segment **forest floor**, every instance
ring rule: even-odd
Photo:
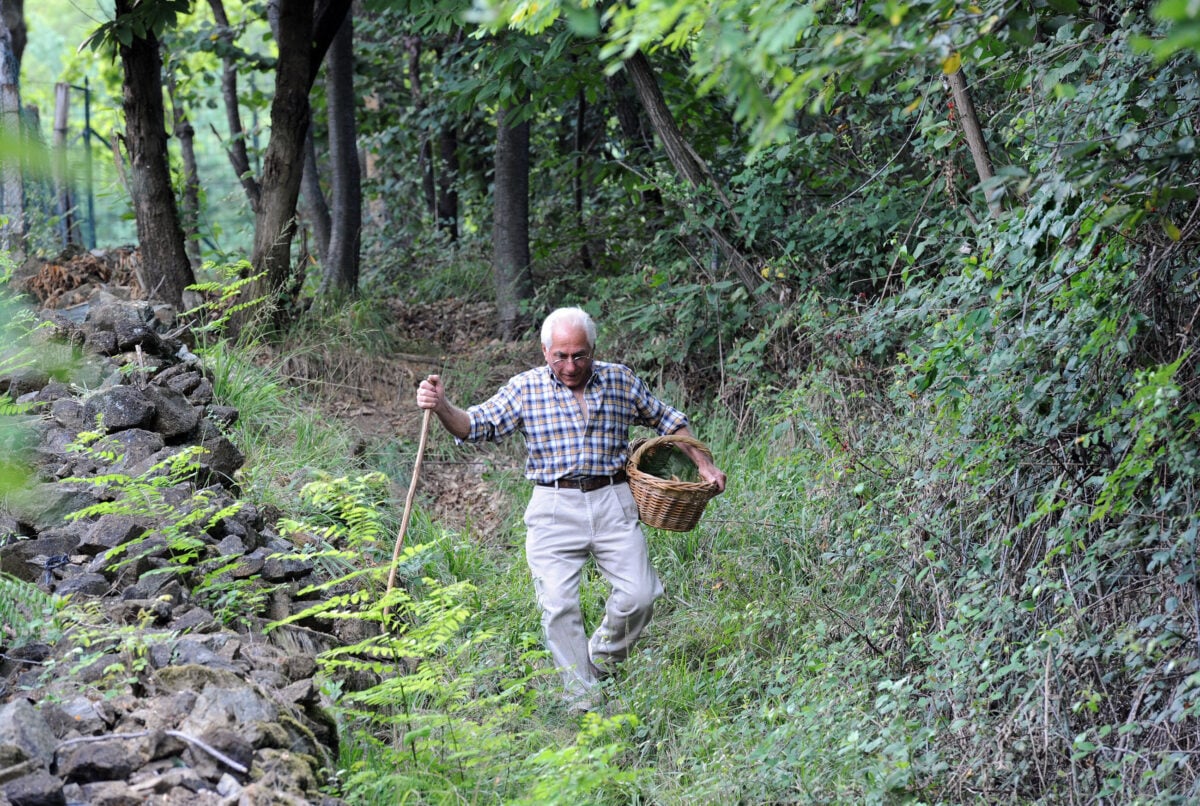
[[[314,402],[327,417],[341,421],[360,436],[361,451],[386,451],[392,441],[400,444],[398,461],[404,463],[404,478],[393,478],[394,483],[408,485],[424,416],[415,403],[416,385],[429,374],[443,375],[450,398],[464,408],[483,399],[513,375],[542,360],[535,343],[505,343],[490,337],[495,317],[494,306],[449,299],[433,304],[415,304],[393,299],[386,304],[391,314],[386,342],[408,347],[389,356],[370,356],[337,347],[320,348],[318,361],[334,371],[324,371]],[[418,481],[418,502],[435,522],[459,532],[468,526],[477,534],[494,535],[507,515],[505,497],[494,482],[485,480],[485,473],[493,469],[519,470],[521,464],[513,450],[499,450],[494,446],[454,448],[454,440],[433,416]],[[312,373],[287,364],[301,363],[315,352],[283,346],[291,354],[285,361],[285,377],[308,376]],[[402,502],[405,490],[396,491]]]

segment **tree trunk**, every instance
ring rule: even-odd
[[[171,100],[173,119],[173,132],[180,145],[180,154],[183,167],[183,189],[181,209],[181,223],[185,238],[185,248],[193,273],[202,266],[199,233],[199,223],[200,209],[198,173],[194,145],[194,129],[185,111],[176,98],[176,83],[173,75],[169,75],[167,82],[167,88]]]
[[[710,187],[724,204],[724,211],[737,225],[736,216],[718,184],[712,179],[706,166],[682,134],[659,88],[657,78],[646,56],[638,51],[624,63],[639,99],[659,140],[680,177],[696,188]],[[720,224],[710,224],[707,228],[722,256],[746,289],[757,299],[757,291],[763,280],[736,247],[733,239]]]
[[[618,72],[605,78],[606,84],[629,155],[636,155],[633,168],[637,170],[653,152],[653,136],[646,128],[643,117],[640,113],[638,101],[625,72]],[[641,200],[650,211],[649,219],[657,220],[662,219],[664,214],[664,204],[661,191],[652,185],[641,192]]]
[[[528,119],[514,125],[508,123],[509,110],[501,109],[497,115],[497,134],[495,156],[493,255],[493,270],[496,292],[498,323],[501,339],[512,340],[519,336],[524,323],[521,319],[520,304],[533,298],[529,237],[529,216],[530,124]]]
[[[953,73],[943,77],[952,95],[957,113],[957,117],[972,157],[980,183],[984,187],[985,196],[992,218],[998,218],[1002,212],[998,189],[989,185],[994,178],[994,172],[987,145],[961,67]]]
[[[439,160],[436,172],[437,186],[437,202],[436,211],[438,229],[451,244],[458,242],[459,232],[458,222],[459,210],[458,184],[460,171],[459,164],[459,131],[456,124],[443,122],[438,133],[438,150]],[[465,35],[462,27],[457,27],[451,37],[450,43],[456,46],[461,44]],[[434,50],[439,64],[444,57],[446,46],[444,42]]]
[[[118,47],[124,75],[125,140],[130,170],[130,190],[134,206],[141,257],[143,288],[149,298],[160,299],[181,308],[185,286],[194,284],[195,279],[185,248],[183,231],[180,225],[169,171],[166,130],[164,125],[163,74],[158,39],[151,31],[143,38],[134,37],[128,46],[122,45]],[[116,0],[115,12],[118,16],[132,12],[132,0]]]
[[[0,21],[8,30],[11,40],[11,48],[16,68],[16,75],[19,75],[23,54],[27,41],[27,28],[23,14],[24,0],[0,0]]]
[[[353,14],[347,14],[341,29],[331,44],[326,63],[326,83],[331,171],[332,227],[328,253],[323,262],[322,292],[351,296],[357,292],[362,221],[361,169],[358,157],[356,117],[356,96],[354,88]]]
[[[577,94],[577,103],[574,138],[575,166],[573,181],[573,198],[576,223],[580,237],[579,258],[584,271],[592,271],[593,265],[588,244],[584,213],[585,181],[585,159],[588,149],[588,140],[586,130],[587,99],[582,87]]]
[[[381,231],[389,227],[389,218],[387,206],[378,187],[381,175],[379,150],[375,148],[370,148],[365,150],[361,160],[364,178],[371,184],[374,189],[367,204],[367,214],[374,228]],[[381,106],[378,94],[369,94],[364,99],[364,106],[372,114],[377,113]]]
[[[52,170],[57,228],[61,245],[65,249],[73,243],[80,243],[78,228],[74,215],[74,206],[72,198],[67,152],[69,139],[70,86],[66,83],[56,83],[53,140],[53,157]]]
[[[278,24],[274,25],[279,53],[276,64],[275,93],[271,108],[271,128],[260,180],[260,205],[256,215],[252,262],[256,272],[265,272],[266,291],[276,297],[270,301],[274,323],[281,326],[287,317],[280,297],[291,276],[291,244],[295,229],[295,217],[303,166],[302,155],[310,120],[309,91],[311,87],[309,46],[312,39],[313,0],[280,0],[274,7],[278,14]]]
[[[274,97],[271,109],[271,134],[264,157],[260,182],[261,202],[255,218],[255,234],[251,261],[255,271],[264,274],[266,281],[254,287],[252,296],[268,295],[275,328],[284,327],[291,315],[289,307],[294,289],[288,289],[292,277],[291,246],[296,224],[296,209],[302,175],[304,145],[309,126],[310,108],[308,97],[322,60],[350,7],[350,0],[317,0],[314,9],[314,0],[279,0],[268,7],[278,46]],[[247,313],[235,317],[232,326],[235,331],[246,323]]]
[[[446,236],[451,243],[457,242],[459,233],[457,224],[458,214],[458,195],[457,191],[458,167],[458,137],[457,128],[452,125],[442,125],[438,139],[440,163],[437,173],[438,186],[437,201],[437,229]]]
[[[251,210],[257,212],[260,200],[260,188],[252,172],[246,145],[246,133],[240,118],[240,110],[237,85],[237,66],[230,52],[233,45],[233,33],[222,0],[208,0],[218,27],[218,35],[226,47],[226,55],[222,57],[223,67],[221,86],[229,134],[228,156],[250,203]]]
[[[419,133],[420,141],[418,156],[418,169],[421,175],[421,181],[425,206],[430,216],[437,216],[437,203],[431,131],[423,128]],[[420,37],[407,35],[404,40],[408,56],[409,83],[412,89],[413,106],[418,120],[423,119],[426,105],[423,91],[420,64],[422,45]]]
[[[311,112],[309,129],[305,139],[305,158],[301,189],[301,209],[310,226],[315,240],[318,260],[324,265],[329,254],[332,226],[332,219],[328,203],[321,185],[319,164],[316,151]]]
[[[21,163],[22,149],[6,149],[0,156],[0,213],[4,218],[0,225],[0,248],[10,253],[18,263],[25,259],[25,212],[24,183]],[[14,53],[13,36],[7,24],[8,18],[6,13],[0,24],[0,131],[10,142],[17,143],[22,140],[19,85],[19,64]]]

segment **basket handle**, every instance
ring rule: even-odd
[[[652,438],[635,440],[631,445],[631,453],[628,461],[636,467],[642,455],[647,452],[650,448],[669,443],[678,443],[694,447],[703,452],[710,460],[713,458],[711,450],[697,439],[679,434],[670,434]]]

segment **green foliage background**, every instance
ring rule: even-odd
[[[667,589],[649,637],[609,691],[608,711],[579,723],[557,706],[520,548],[519,513],[526,491],[512,469],[492,474],[514,513],[500,534],[450,533],[419,512],[400,605],[407,627],[429,626],[418,644],[386,642],[325,658],[343,722],[342,793],[353,802],[787,803],[792,802],[1191,802],[1200,796],[1200,578],[1196,576],[1200,403],[1194,336],[1200,309],[1200,187],[1195,169],[1199,96],[1194,3],[1076,2],[687,3],[662,1],[632,4],[510,3],[476,7],[484,32],[456,38],[462,6],[412,2],[373,7],[362,22],[359,75],[383,103],[363,114],[365,144],[390,164],[368,189],[389,226],[363,234],[370,261],[363,301],[302,323],[289,347],[371,315],[376,297],[487,299],[489,120],[499,100],[532,92],[536,313],[558,304],[583,303],[602,323],[601,353],[631,364],[689,413],[732,481],[691,534],[651,533],[652,552]],[[341,541],[386,507],[358,477],[411,456],[410,441],[361,455],[291,400],[281,361],[254,360],[256,344],[212,346],[225,399],[241,404],[248,495],[303,511],[322,493],[314,518]],[[668,104],[714,181],[702,190],[681,184],[660,155],[630,147],[607,108],[603,72],[636,48],[651,54]],[[420,143],[447,121],[461,126],[461,239],[448,244],[420,203]],[[988,142],[1002,212],[991,215],[942,78],[963,69]],[[360,543],[325,557],[345,603],[385,621],[377,581],[337,573],[380,550]],[[418,106],[395,61],[399,29],[443,46],[425,51],[428,103]],[[728,231],[763,281],[753,290],[732,277],[712,239]],[[604,149],[577,154],[570,134],[581,97]],[[446,370],[481,396],[489,367],[461,355]],[[386,681],[354,693],[342,687],[346,669],[381,673]],[[344,479],[296,491],[302,466]],[[583,592],[586,615],[600,612],[604,586],[591,577]],[[457,461],[461,450],[444,443],[438,457]],[[428,659],[410,679],[408,657]],[[577,212],[574,181],[587,187]]]

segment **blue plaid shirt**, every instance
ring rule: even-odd
[[[584,392],[588,414],[586,422],[572,392],[553,373],[549,366],[542,366],[514,376],[490,399],[468,409],[471,426],[466,442],[496,441],[518,430],[525,436],[528,453],[525,476],[536,482],[549,482],[567,476],[611,476],[625,467],[630,427],[637,424],[651,428],[661,435],[672,433],[689,423],[685,414],[657,399],[628,366],[596,361]]]

